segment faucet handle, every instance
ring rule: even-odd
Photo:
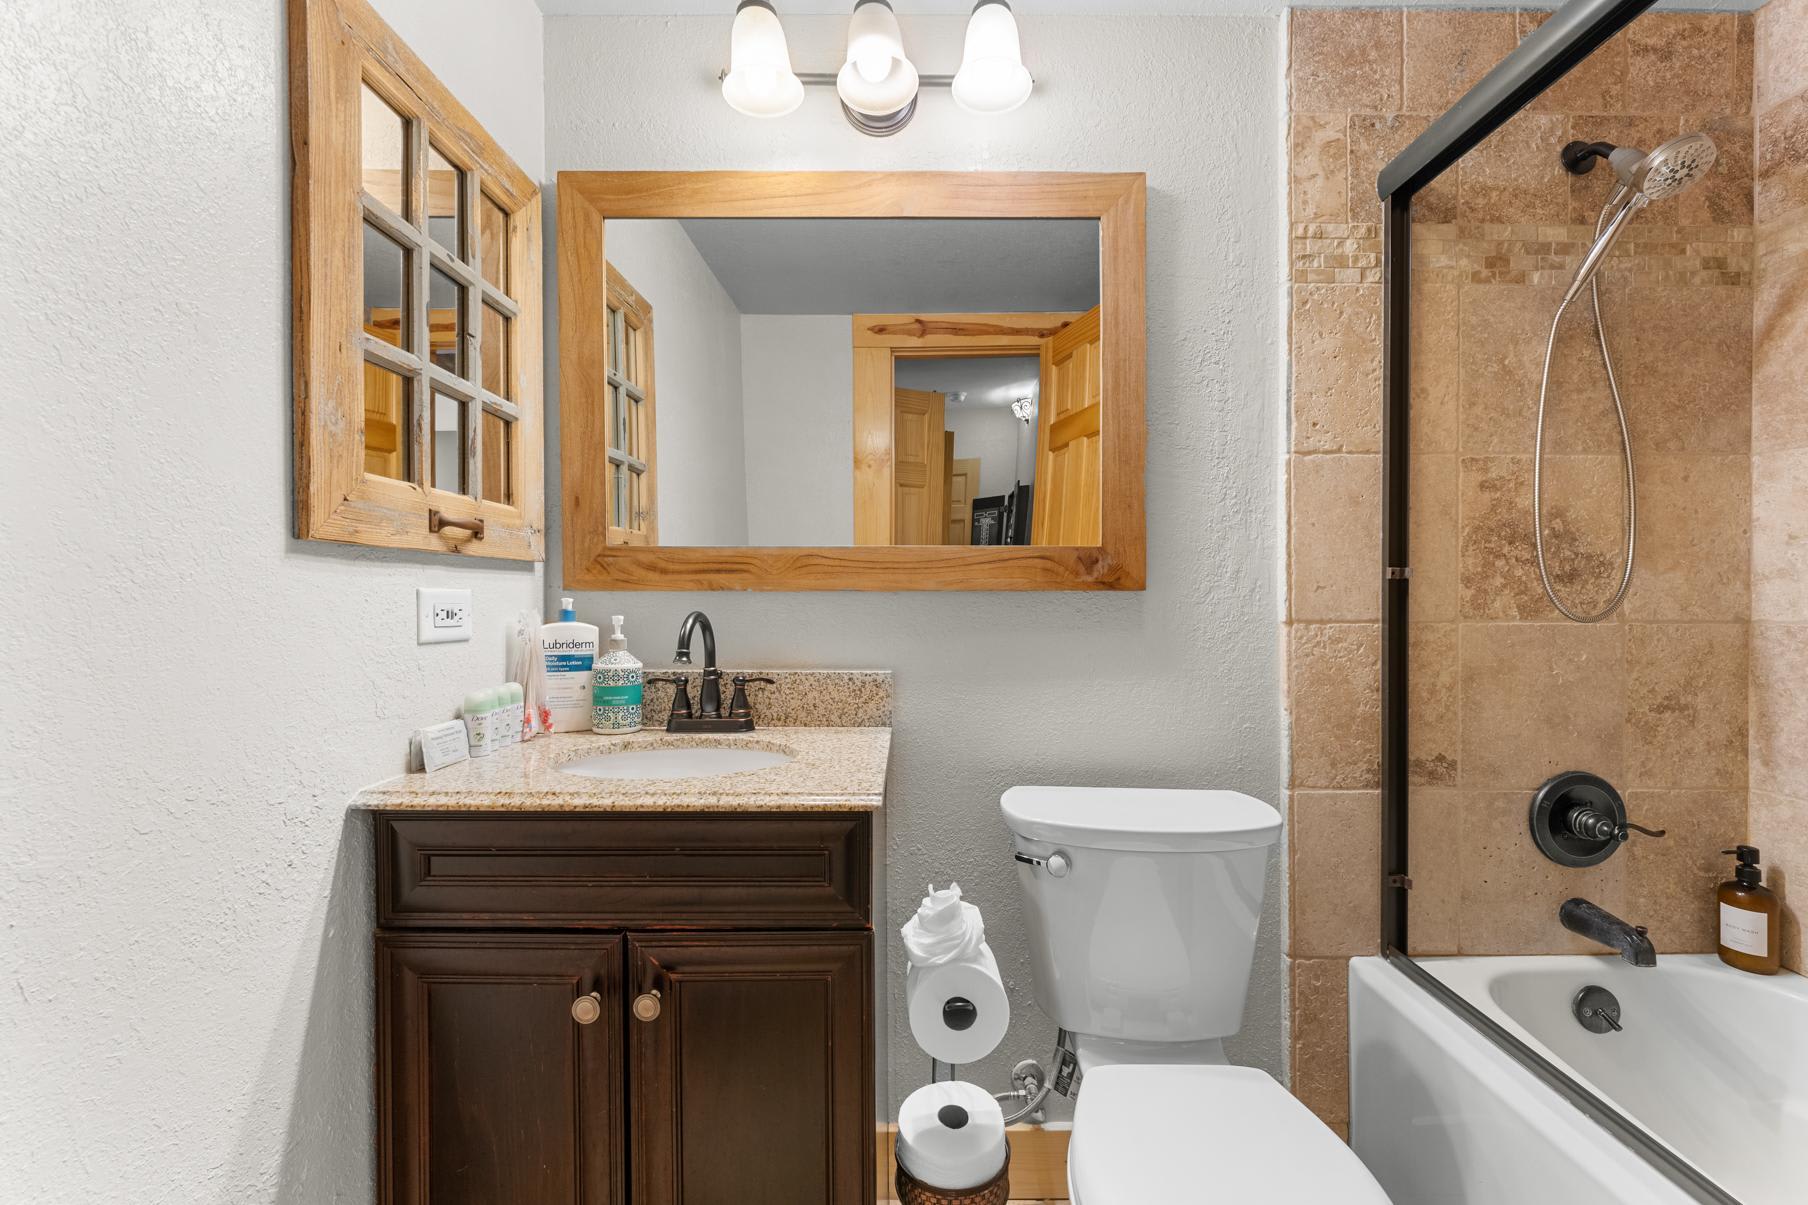
[[[690,718],[692,714],[692,706],[688,693],[689,675],[650,675],[643,679],[643,684],[662,683],[671,683],[674,687],[674,694],[670,711],[670,716],[678,718]]]
[[[728,714],[730,718],[739,719],[744,718],[751,719],[752,714],[749,700],[745,688],[752,683],[775,684],[775,679],[768,677],[751,677],[744,675],[735,675],[732,680],[734,689]]]

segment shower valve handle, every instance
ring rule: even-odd
[[[1582,839],[1598,841],[1626,841],[1633,831],[1652,837],[1661,838],[1666,835],[1666,830],[1659,829],[1655,830],[1629,821],[1617,822],[1612,816],[1590,808],[1576,808],[1567,815],[1566,824],[1572,834]]]

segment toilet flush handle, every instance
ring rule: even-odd
[[[1032,856],[1016,850],[1013,857],[1017,862],[1045,869],[1051,877],[1060,878],[1064,877],[1071,871],[1071,862],[1069,857],[1063,850],[1052,853],[1045,859]]]

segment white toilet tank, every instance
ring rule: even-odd
[[[1262,899],[1268,848],[1277,840],[1282,818],[1269,804],[1233,791],[1017,786],[1004,793],[1001,807],[1013,837],[1027,917],[1038,1006],[1058,1025],[1072,1032],[1128,1043],[1196,1042],[1229,1036],[1240,1029]]]

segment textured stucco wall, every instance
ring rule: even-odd
[[[290,509],[288,209],[284,4],[249,0],[16,0],[0,7],[0,137],[9,165],[0,188],[0,324],[9,350],[0,362],[1,679],[0,818],[0,1200],[41,1205],[370,1202],[373,1198],[369,853],[362,829],[348,829],[343,806],[357,787],[402,769],[408,731],[448,715],[462,691],[502,675],[504,617],[541,603],[541,571],[294,542]],[[543,167],[540,17],[531,0],[377,0],[402,33],[536,178]],[[412,590],[417,584],[472,587],[478,638],[467,644],[415,646]]]
[[[546,32],[548,170],[634,168],[1142,170],[1148,172],[1148,590],[1124,594],[621,594],[580,597],[583,614],[628,613],[641,657],[658,662],[684,611],[702,605],[713,616],[727,657],[746,663],[889,667],[896,671],[887,925],[904,921],[927,880],[956,878],[983,909],[1018,1011],[1006,1047],[973,1074],[1000,1088],[1016,1058],[1047,1055],[1054,1030],[1034,1009],[1017,891],[996,801],[1007,786],[1027,782],[1230,787],[1279,803],[1282,788],[1278,552],[1284,318],[1282,27],[1273,18],[1089,18],[1021,16],[1026,55],[1040,82],[1033,102],[1003,119],[962,115],[943,93],[927,92],[913,126],[890,140],[866,139],[847,128],[831,95],[815,90],[789,119],[762,123],[729,111],[712,82],[727,48],[722,18],[548,18]],[[1277,853],[1245,1029],[1230,1045],[1236,1060],[1284,1073],[1285,970],[1281,937],[1284,890]],[[906,40],[921,71],[953,71],[964,25],[960,17],[906,20]],[[841,61],[846,18],[786,18],[795,65],[813,70]],[[889,1046],[894,1097],[919,1084],[927,1067],[893,1011]],[[558,516],[551,513],[548,588],[558,589]],[[556,455],[549,455],[549,497],[558,496]],[[549,430],[557,431],[555,391],[549,380]]]

